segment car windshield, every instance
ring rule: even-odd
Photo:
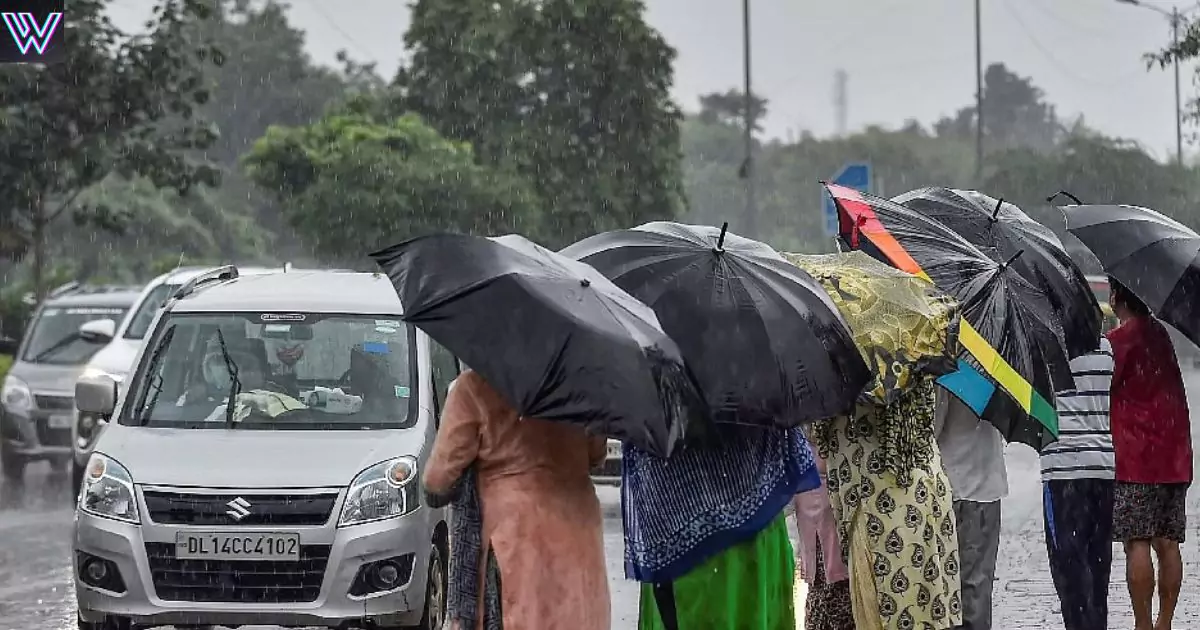
[[[126,339],[139,340],[144,338],[157,312],[167,300],[173,291],[179,288],[179,284],[160,284],[152,289],[140,303],[123,336]]]
[[[230,428],[254,430],[373,429],[409,427],[410,369],[409,328],[394,317],[283,313],[232,313],[228,314],[171,314],[158,328],[146,353],[146,366],[139,378],[136,392],[121,421],[131,425],[180,428]]]
[[[119,323],[128,309],[123,307],[75,305],[71,306],[48,306],[42,310],[31,327],[28,341],[21,359],[27,362],[61,365],[83,364],[105,344],[87,341],[79,337],[79,329],[82,324],[93,320],[110,319]]]

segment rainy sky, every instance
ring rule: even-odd
[[[752,30],[755,91],[770,99],[767,135],[782,138],[805,129],[822,136],[835,132],[834,74],[839,67],[849,74],[849,131],[871,124],[898,126],[910,117],[928,123],[973,100],[974,91],[974,2],[961,0],[752,0]],[[1064,118],[1083,114],[1087,123],[1107,134],[1138,140],[1150,154],[1166,160],[1174,149],[1173,80],[1170,71],[1147,70],[1142,55],[1170,42],[1168,19],[1148,9],[1109,0],[982,0],[984,64],[1001,60],[1018,74],[1032,76]],[[698,94],[742,85],[741,4],[738,0],[645,0],[650,21],[677,50],[675,96],[685,108],[694,108]],[[313,58],[330,63],[341,48],[362,61],[376,60],[385,76],[391,77],[403,55],[402,36],[408,24],[408,3],[401,0],[291,0],[293,24],[306,31]],[[114,0],[113,18],[123,28],[134,29],[144,20],[154,0]],[[1192,68],[1183,69],[1184,98],[1195,93]],[[1143,2],[1169,11],[1173,4],[1154,0]],[[1180,9],[1200,14],[1197,5],[1179,4]]]

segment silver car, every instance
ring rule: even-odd
[[[27,463],[47,459],[55,468],[64,469],[70,460],[72,451],[73,396],[75,383],[89,358],[103,347],[105,334],[111,337],[112,330],[123,320],[137,296],[137,288],[105,286],[83,286],[73,283],[52,291],[35,311],[0,390],[0,471],[8,481],[22,480]]]
[[[106,375],[81,380],[75,390],[79,409],[109,419],[85,470],[74,525],[74,573],[80,628],[87,630],[165,625],[266,625],[386,628],[439,628],[444,619],[448,533],[445,511],[421,504],[419,473],[429,454],[446,389],[459,370],[456,358],[400,319],[401,306],[387,278],[374,274],[304,271],[242,277],[231,267],[206,273],[183,285],[160,311],[124,388]]]

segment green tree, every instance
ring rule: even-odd
[[[438,231],[455,231],[488,234],[516,231],[536,236],[538,221],[536,198],[521,178],[500,169],[478,164],[470,144],[445,139],[413,114],[382,122],[362,113],[334,112],[312,125],[295,128],[272,127],[244,159],[251,179],[278,196],[285,217],[317,252],[338,260],[357,264],[374,248],[414,235]]]
[[[699,99],[700,103],[699,119],[707,123],[723,123],[736,126],[744,129],[746,114],[746,100],[743,92],[735,89],[731,89],[724,92],[717,92],[701,95]],[[762,132],[761,120],[766,116],[768,108],[768,100],[752,94],[751,99],[749,119],[753,130],[757,132]]]
[[[1015,74],[1002,63],[993,63],[985,69],[983,99],[985,145],[989,151],[1023,147],[1046,151],[1052,149],[1063,136],[1065,129],[1058,119],[1054,106],[1045,101],[1045,93],[1028,78]],[[974,138],[977,112],[973,105],[960,109],[953,117],[943,118],[933,126],[938,136],[954,136],[960,138]]]
[[[635,0],[546,0],[537,4],[515,0],[417,0],[405,40],[411,59],[396,78],[402,110],[417,112],[444,136],[470,142],[483,162],[511,164],[531,182],[546,211],[543,239],[556,246],[594,232],[675,216],[683,203],[680,189],[679,114],[670,97],[674,51],[644,20],[642,3]]]
[[[209,165],[190,156],[212,144],[217,134],[197,116],[210,94],[203,83],[203,66],[218,55],[210,44],[193,37],[195,23],[210,16],[212,6],[204,0],[163,0],[155,9],[148,36],[129,36],[117,29],[104,14],[106,3],[101,0],[75,0],[66,16],[64,61],[47,65],[9,65],[0,70],[0,150],[6,158],[0,168],[0,196],[5,200],[0,217],[1,239],[9,256],[31,255],[33,285],[39,297],[44,293],[45,244],[55,223],[68,213],[106,225],[121,217],[111,215],[111,208],[83,206],[78,196],[113,172],[128,177],[139,173],[157,186],[186,191],[198,183],[216,183],[217,172]]]

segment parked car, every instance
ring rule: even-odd
[[[401,305],[387,278],[377,274],[313,271],[243,276],[232,266],[203,273],[179,288],[159,311],[123,389],[107,374],[81,379],[75,389],[79,410],[110,420],[90,456],[78,500],[73,535],[75,589],[81,630],[169,625],[260,625],[435,629],[444,622],[448,533],[445,510],[423,505],[419,489],[420,470],[431,449],[446,391],[460,365],[449,352],[400,319]]]
[[[89,358],[103,346],[103,342],[126,316],[137,296],[136,287],[87,286],[71,283],[50,292],[35,311],[15,354],[13,363],[0,388],[0,470],[9,481],[20,481],[29,462],[47,460],[56,469],[64,470],[71,457],[74,384]]]
[[[142,289],[130,313],[107,337],[97,337],[97,341],[105,345],[88,360],[80,376],[85,377],[108,375],[120,386],[126,378],[157,312],[172,294],[188,281],[215,267],[179,267],[157,277]],[[74,416],[71,422],[72,476],[74,488],[79,488],[84,469],[96,440],[103,429],[103,423],[100,419],[72,408]],[[242,276],[278,272],[280,268],[239,268],[239,272]]]

